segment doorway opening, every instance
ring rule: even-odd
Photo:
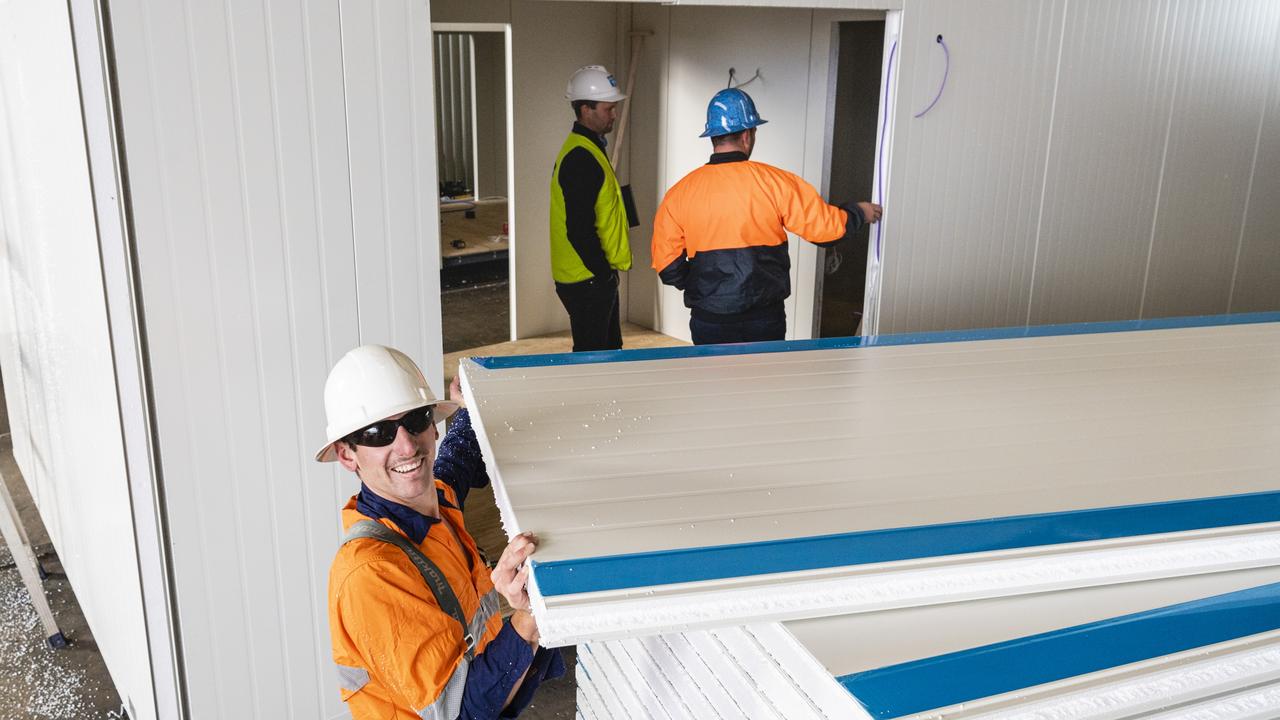
[[[513,188],[512,184],[510,30],[507,24],[440,24],[433,24],[435,61],[437,157],[440,211],[441,300],[443,347],[445,354],[508,341],[513,338],[511,265],[514,233],[511,214]]]
[[[833,203],[873,199],[879,117],[886,24],[884,20],[836,22],[837,47],[834,62],[835,95],[831,108],[831,131],[828,197]],[[870,226],[864,226],[848,240],[822,251],[819,258],[820,302],[817,327],[818,337],[839,337],[859,334],[864,312]]]

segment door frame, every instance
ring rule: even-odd
[[[518,232],[514,211],[516,201],[515,190],[514,103],[512,39],[512,23],[472,23],[432,22],[431,27],[432,32],[474,33],[502,33],[504,39],[505,131],[506,135],[508,256],[509,341],[516,341],[517,315],[517,285],[516,262],[518,250]],[[472,107],[473,145],[479,143],[474,131],[476,122],[474,101]],[[478,163],[478,153],[473,146],[473,163]],[[479,186],[478,168],[473,171],[477,187]],[[472,77],[472,94],[474,99],[474,71]],[[474,68],[474,50],[473,46],[473,64]]]
[[[891,161],[898,75],[898,54],[892,51],[900,36],[902,11],[898,10],[819,10],[814,13],[810,81],[813,88],[825,88],[825,94],[811,93],[806,133],[804,175],[829,199],[831,157],[836,93],[839,26],[842,22],[881,21],[885,23],[884,49],[882,55],[880,90],[877,107],[878,116],[885,119],[878,129],[876,144],[877,163],[872,180],[873,187],[888,192],[887,176]],[[825,254],[822,249],[806,242],[797,244],[794,318],[789,339],[810,339],[819,335]],[[875,335],[878,327],[882,257],[877,258],[874,250],[869,253],[861,335]],[[882,256],[887,237],[886,220],[882,219],[878,228]],[[887,206],[878,189],[871,201]],[[873,226],[871,244],[875,244],[877,230]]]

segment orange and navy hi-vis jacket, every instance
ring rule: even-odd
[[[349,541],[340,548],[331,568],[329,583],[329,617],[334,660],[343,686],[342,695],[354,718],[405,719],[456,717],[468,667],[461,624],[441,609],[419,571],[402,549],[380,540],[365,538]],[[436,479],[437,492],[446,503],[439,505],[443,521],[431,524],[418,549],[439,567],[454,591],[477,639],[475,651],[478,657],[504,627],[489,571],[465,527],[454,488]],[[357,521],[370,519],[358,510],[355,496],[342,510],[343,527],[349,530]],[[401,535],[405,534],[391,519],[376,520]]]
[[[835,243],[862,225],[862,216],[855,206],[847,211],[824,201],[813,187],[797,175],[763,163],[749,161],[743,152],[713,154],[710,162],[688,174],[667,192],[655,216],[652,243],[653,266],[664,283],[684,290],[685,306],[706,312],[725,315],[741,313],[786,299],[791,292],[786,229],[819,246]]]

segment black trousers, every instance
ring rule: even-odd
[[[622,343],[619,309],[618,275],[615,270],[608,275],[595,277],[581,282],[569,284],[556,283],[556,292],[570,317],[574,352],[621,349]]]
[[[784,303],[780,301],[747,312],[729,315],[711,313],[694,308],[691,312],[690,325],[692,341],[696,345],[784,340],[786,331],[786,318]]]

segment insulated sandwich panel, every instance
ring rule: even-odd
[[[785,623],[771,623],[589,643],[579,646],[578,707],[584,717],[721,718],[938,718],[1019,718],[1091,720],[1162,717],[1249,718],[1276,717],[1280,692],[1280,568],[1268,568],[964,602]]]
[[[598,720],[643,717],[686,720],[706,718],[774,718],[792,720],[861,719],[870,716],[781,624],[766,624],[590,643],[580,646],[578,657],[578,704],[580,715]]]
[[[1280,701],[1280,569],[1275,568],[1067,591],[1022,598],[1005,598],[785,624],[789,631],[827,667],[872,717],[885,720],[900,718],[1085,718],[1188,717],[1216,706],[1222,717],[1276,717]],[[910,634],[885,644],[883,623],[890,628],[911,622]],[[869,660],[872,666],[849,671]]]
[[[916,604],[1271,564],[1280,561],[1280,344],[1280,315],[1255,315],[858,339],[464,361],[468,396],[509,533],[531,530],[540,536],[532,587],[545,638],[567,641],[635,633],[637,625],[655,628],[835,614],[849,609]]]

